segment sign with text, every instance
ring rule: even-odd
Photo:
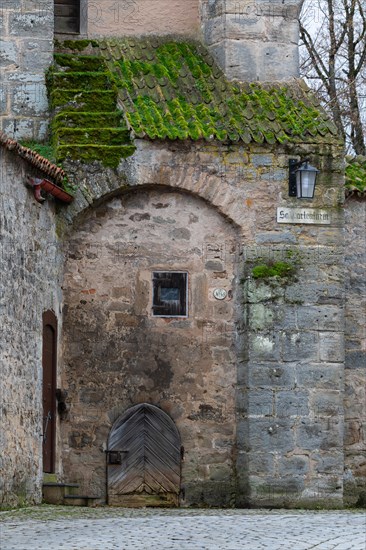
[[[277,223],[298,224],[331,224],[331,215],[328,211],[320,209],[308,208],[297,208],[277,207]]]

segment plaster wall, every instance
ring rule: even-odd
[[[1,415],[0,445],[1,449],[0,504],[5,506],[40,502],[42,477],[42,439],[43,427],[42,404],[42,312],[52,309],[59,318],[61,298],[60,292],[61,255],[55,231],[55,209],[52,201],[41,205],[35,201],[33,195],[23,184],[26,175],[38,175],[13,154],[0,149],[0,235],[0,306],[1,326],[0,345],[1,387],[0,391]]]
[[[129,0],[122,2],[115,2],[111,0],[101,0],[99,3],[88,2],[82,16],[87,12],[87,31],[88,37],[112,36],[147,35],[163,35],[168,34],[197,36],[199,29],[199,0]]]
[[[345,354],[345,394],[344,398],[345,414],[345,493],[346,501],[353,504],[357,501],[361,491],[365,491],[366,483],[366,283],[365,279],[366,265],[366,244],[365,237],[366,215],[366,204],[365,199],[352,196],[346,202],[345,208],[346,224],[346,252],[345,259],[347,272],[346,283],[346,298],[345,305],[346,327]]]
[[[68,420],[62,424],[63,464],[65,477],[82,484],[84,493],[100,495],[105,500],[105,452],[107,439],[113,423],[128,408],[138,403],[148,402],[160,407],[172,417],[179,431],[185,451],[182,466],[182,504],[228,506],[235,503],[235,464],[234,451],[236,444],[235,398],[237,350],[236,324],[238,283],[237,277],[236,232],[233,226],[201,199],[164,188],[139,190],[113,199],[92,211],[70,240],[65,276],[64,357],[64,385],[69,392],[70,410]],[[188,271],[188,316],[184,318],[161,318],[152,316],[152,279],[154,271]],[[227,298],[219,301],[212,295],[215,288],[226,289]]]
[[[48,110],[47,93],[45,83],[45,72],[52,62],[53,50],[53,3],[48,0],[40,2],[23,2],[19,0],[13,0],[2,3],[0,13],[0,128],[8,135],[17,139],[26,139],[43,140],[47,134],[48,118]]]

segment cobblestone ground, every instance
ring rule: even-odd
[[[179,550],[280,550],[366,550],[366,516],[363,512],[340,511],[310,512],[306,511],[222,510],[136,510],[101,508],[86,509],[52,506],[42,506],[36,508],[0,513],[1,550]]]

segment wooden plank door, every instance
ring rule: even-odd
[[[111,430],[108,442],[107,465],[108,504],[116,506],[129,506],[133,507],[148,506],[178,506],[180,488],[181,466],[181,446],[179,433],[172,419],[163,411],[155,406],[145,403],[134,407],[130,409],[116,421]]]
[[[78,34],[80,31],[80,0],[54,0],[54,29],[55,33],[66,34]]]
[[[43,345],[42,356],[43,378],[43,472],[50,473],[54,473],[55,469],[55,450],[56,428],[56,354],[57,332],[57,319],[51,311],[48,311],[43,314]]]

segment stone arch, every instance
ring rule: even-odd
[[[236,440],[235,422],[238,349],[238,320],[240,296],[238,280],[239,258],[236,254],[238,227],[205,200],[192,193],[160,184],[119,188],[106,207],[85,210],[89,215],[81,225],[77,225],[69,240],[70,252],[65,270],[64,289],[64,378],[73,406],[69,424],[63,426],[64,455],[63,464],[66,477],[73,475],[86,491],[105,493],[105,457],[99,452],[110,424],[108,411],[125,410],[134,403],[154,403],[168,413],[176,424],[187,452],[183,473],[186,502],[193,505],[228,505],[235,483],[234,449]],[[155,272],[188,272],[189,313],[186,318],[161,318],[151,313]],[[208,455],[207,464],[211,477],[199,466],[202,453]],[[213,291],[218,288],[227,291],[219,300]],[[226,442],[217,451],[214,441]],[[216,471],[224,472],[216,479]],[[99,418],[93,417],[96,408]]]
[[[74,172],[80,182],[76,195],[75,201],[60,214],[66,223],[65,228],[66,232],[86,216],[88,211],[115,196],[138,188],[157,187],[165,187],[173,190],[186,192],[202,199],[235,225],[241,228],[246,237],[251,236],[254,212],[245,207],[245,197],[242,185],[234,185],[222,176],[223,167],[217,152],[211,155],[212,163],[209,170],[201,169],[200,159],[205,146],[181,143],[176,144],[149,142],[142,140],[136,140],[137,150],[133,156],[122,161],[117,172],[109,169],[95,170],[95,166],[86,168],[81,175],[79,166],[70,169],[70,174]]]

